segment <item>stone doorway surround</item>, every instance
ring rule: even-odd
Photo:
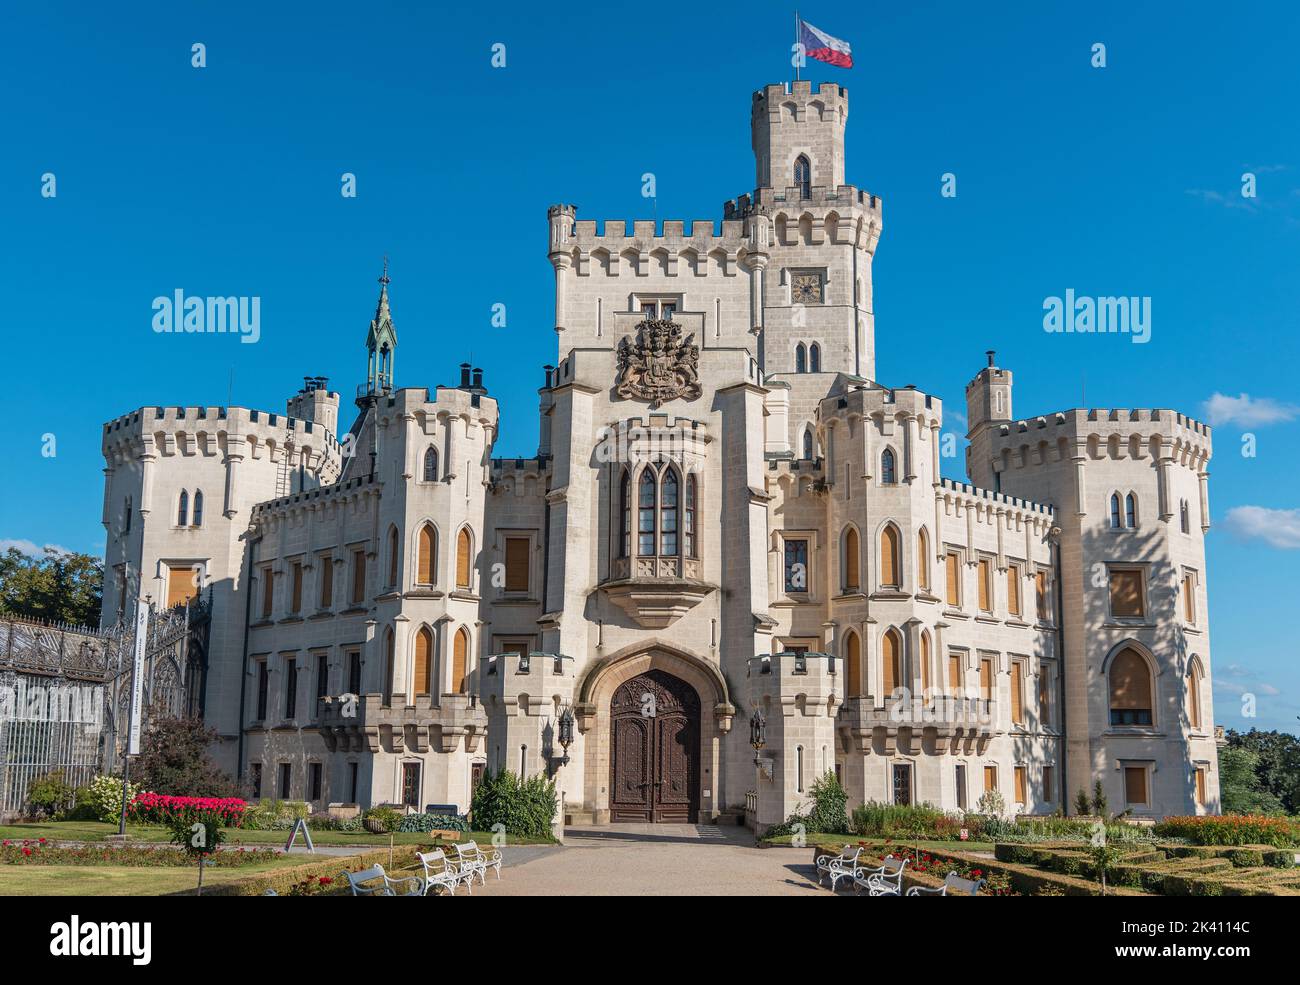
[[[571,810],[566,817],[566,823],[610,823],[611,728],[610,707],[614,692],[620,685],[650,670],[660,670],[684,681],[699,694],[700,704],[699,822],[708,823],[718,816],[722,738],[730,730],[735,709],[730,700],[727,684],[717,665],[675,645],[654,639],[628,646],[591,664],[581,676],[575,708],[578,728],[588,744],[584,758],[582,811]]]

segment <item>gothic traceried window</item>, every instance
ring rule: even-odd
[[[801,374],[807,372],[807,362],[806,349],[804,343],[800,342],[796,347],[795,358],[795,372]]]
[[[630,555],[631,524],[630,501],[630,487],[631,479],[630,472],[624,470],[621,481],[619,497],[621,524],[620,550],[619,557],[626,558]]]
[[[181,490],[178,502],[177,525],[181,527],[187,526],[188,516],[189,498],[187,490]]]
[[[424,482],[433,482],[437,481],[438,466],[438,455],[435,448],[431,447],[426,450],[423,462],[423,473],[422,477]]]
[[[201,490],[196,490],[194,495],[191,519],[192,526],[201,528],[203,520],[203,494]]]
[[[1113,530],[1122,527],[1120,496],[1116,493],[1110,497],[1110,526]]]
[[[637,554],[642,557],[663,556],[677,556],[681,553],[679,537],[683,520],[682,511],[681,481],[676,470],[670,466],[664,466],[660,472],[651,464],[643,469],[637,484]],[[695,491],[693,477],[687,488],[687,552],[694,549],[695,519]],[[630,527],[629,511],[624,508],[624,527]]]
[[[897,480],[896,471],[896,460],[895,455],[892,449],[886,448],[882,454],[881,459],[881,482],[884,484],[895,484]]]
[[[642,556],[652,556],[655,552],[655,509],[656,487],[653,470],[648,467],[642,472],[638,492],[638,554]]]
[[[693,558],[698,556],[696,520],[697,498],[697,483],[695,475],[691,474],[686,479],[684,519],[683,525],[684,543],[684,553],[686,557]]]
[[[1134,529],[1137,525],[1137,506],[1135,494],[1130,493],[1126,498],[1125,517],[1126,526]]]
[[[807,156],[800,155],[795,161],[793,171],[794,184],[801,199],[807,199],[811,197],[811,167]]]
[[[675,470],[670,468],[665,471],[661,484],[660,497],[660,554],[674,556],[678,554],[678,531],[679,485]]]
[[[816,343],[812,343],[809,350],[809,372],[813,373],[817,373],[821,372],[821,361],[820,357],[821,353],[820,346]]]

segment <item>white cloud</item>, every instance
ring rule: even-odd
[[[1245,539],[1260,539],[1274,547],[1285,549],[1300,549],[1300,509],[1283,510],[1247,505],[1230,508],[1224,519],[1223,526],[1235,536]]]
[[[73,552],[59,545],[49,544],[42,547],[29,540],[23,539],[0,539],[0,553],[4,553],[13,548],[26,555],[37,557],[42,557],[46,548],[52,549],[63,554],[69,554]]]
[[[1270,398],[1253,398],[1244,392],[1236,398],[1216,392],[1203,403],[1204,415],[1210,424],[1217,426],[1224,424],[1234,424],[1244,427],[1254,427],[1294,419],[1300,412],[1300,407],[1279,402]]]

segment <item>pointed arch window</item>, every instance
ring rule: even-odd
[[[625,469],[620,484],[619,501],[621,532],[619,558],[626,558],[630,555],[631,531],[630,489],[631,478],[630,472]]]
[[[471,536],[468,528],[462,528],[457,536],[456,583],[458,588],[467,589],[471,588]]]
[[[899,547],[899,535],[894,525],[890,524],[885,526],[881,533],[880,558],[880,584],[882,588],[898,588],[901,584],[901,569]]]
[[[886,448],[883,452],[881,458],[881,480],[883,484],[895,484],[897,480],[896,465],[896,457],[894,451],[890,448]]]
[[[794,185],[801,199],[807,199],[811,197],[811,167],[808,158],[801,154],[794,163],[793,172]]]
[[[814,440],[811,425],[806,425],[804,431],[802,441],[802,459],[811,461],[814,456]]]
[[[813,373],[817,373],[821,372],[821,351],[818,343],[812,343],[809,349],[809,372]]]
[[[1125,523],[1128,528],[1135,528],[1137,525],[1137,503],[1135,494],[1129,493],[1126,498],[1125,503]]]
[[[653,556],[655,552],[655,510],[656,488],[655,476],[652,468],[646,467],[642,473],[638,485],[638,556]]]
[[[921,528],[918,532],[917,541],[917,582],[920,589],[928,592],[930,588],[930,581],[929,572],[930,568],[928,538],[925,528]]]
[[[1191,728],[1198,731],[1202,730],[1202,713],[1201,694],[1202,674],[1199,662],[1194,656],[1190,663],[1187,678],[1187,699],[1188,717]]]
[[[844,656],[846,668],[846,696],[851,697],[861,696],[863,692],[862,683],[861,648],[858,635],[851,631],[845,636],[845,649]]]
[[[437,450],[433,447],[429,447],[425,453],[423,461],[422,477],[424,482],[433,482],[437,481],[438,475],[438,455]]]
[[[385,634],[385,659],[383,696],[385,705],[391,705],[393,697],[395,661],[395,646],[393,629],[389,628]]]
[[[177,522],[177,526],[183,527],[187,526],[189,511],[189,496],[187,491],[182,489],[179,495],[178,503]]]
[[[919,657],[920,667],[920,684],[923,693],[930,689],[930,679],[931,642],[929,632],[923,630],[920,639],[920,653]]]
[[[845,531],[842,540],[842,557],[841,561],[843,576],[843,589],[846,593],[859,591],[860,587],[859,566],[859,540],[856,528],[849,526]]]
[[[465,628],[461,627],[457,630],[454,640],[450,687],[452,693],[465,693],[467,681],[467,666],[469,647],[469,635]]]
[[[797,344],[795,355],[795,372],[801,374],[807,372],[807,353],[804,343],[801,342]]]
[[[387,586],[392,587],[398,585],[399,552],[399,538],[396,526],[390,526],[387,542],[389,561]]]
[[[1113,529],[1118,529],[1122,527],[1121,510],[1121,502],[1118,493],[1113,493],[1110,499],[1110,527]]]
[[[203,494],[201,490],[196,490],[194,494],[192,514],[191,515],[191,525],[195,527],[201,527],[203,522]]]
[[[696,558],[698,554],[696,517],[697,503],[697,482],[695,474],[688,474],[686,479],[685,494],[685,504],[683,518],[684,554],[687,558]]]
[[[881,653],[883,685],[882,689],[885,696],[890,696],[902,683],[902,645],[901,638],[895,629],[890,628],[882,639]]]
[[[435,584],[436,560],[436,532],[431,524],[426,523],[421,528],[417,537],[417,563],[416,582],[421,585],[431,585]]]
[[[675,469],[670,467],[665,470],[661,483],[660,496],[660,524],[659,535],[660,539],[659,554],[666,556],[675,556],[679,553],[678,530],[679,502],[679,482]]]
[[[416,637],[414,677],[414,693],[418,695],[425,695],[430,694],[430,684],[433,679],[433,660],[434,648],[432,631],[427,627],[421,627]]]
[[[1180,503],[1180,526],[1182,534],[1187,534],[1190,532],[1189,509],[1188,500],[1184,499]]]
[[[1110,721],[1112,726],[1152,726],[1152,702],[1153,685],[1150,667],[1144,656],[1132,647],[1126,647],[1114,657],[1108,670]]]

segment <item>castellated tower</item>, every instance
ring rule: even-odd
[[[289,414],[223,406],[143,407],[104,424],[102,438],[105,482],[103,518],[106,534],[103,621],[107,626],[132,617],[136,598],[149,595],[156,606],[172,606],[202,591],[211,592],[213,607],[204,702],[206,718],[223,740],[213,754],[233,775],[239,726],[240,665],[244,633],[244,533],[257,503],[291,491],[312,490],[337,480],[342,466],[341,449],[335,431],[339,398],[314,377],[316,386],[310,397],[300,393],[288,401]]]
[[[1112,809],[1158,804],[1162,813],[1217,812],[1219,802],[1210,674],[1205,539],[1209,527],[1207,466],[1212,452],[1210,427],[1174,411],[1161,409],[1074,409],[1021,420],[1011,418],[1011,373],[993,366],[991,362],[967,387],[970,433],[968,468],[975,483],[1055,506],[1060,570],[1057,606],[1061,613],[1065,706],[1067,788],[1071,797],[1101,781]]]

